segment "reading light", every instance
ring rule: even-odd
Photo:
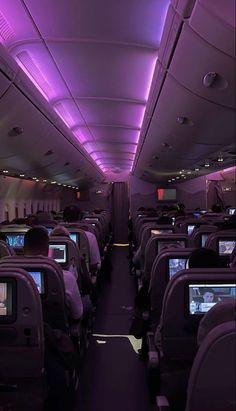
[[[45,179],[42,181],[45,183],[48,181]]]
[[[203,81],[203,85],[207,88],[212,87],[213,83],[216,81],[217,77],[218,76],[216,72],[209,72],[204,76]]]
[[[3,170],[3,173],[6,173],[4,174],[8,173],[8,170]]]
[[[195,170],[197,173],[200,169],[199,168],[195,168]]]
[[[224,160],[222,156],[219,156],[217,160],[219,162],[223,162]]]
[[[172,182],[171,178],[170,180],[169,178],[168,182]]]
[[[210,166],[209,162],[205,162],[204,166],[206,167],[210,167]]]
[[[21,177],[22,177],[26,176],[23,174],[18,175]]]

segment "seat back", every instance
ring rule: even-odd
[[[194,229],[191,236],[193,241],[193,245],[197,248],[202,247],[204,247],[207,239],[211,233],[215,232],[219,229],[216,226],[212,225],[202,225],[198,228]]]
[[[194,360],[189,379],[187,397],[186,411],[235,411],[236,397],[236,392],[235,388],[236,384],[236,349],[236,321],[230,321],[221,324],[211,330],[202,343]]]
[[[28,272],[31,272],[40,292],[41,297],[44,321],[48,323],[52,328],[59,329],[66,331],[68,330],[68,326],[67,311],[65,301],[65,290],[64,286],[63,273],[60,265],[50,258],[41,256],[24,257],[12,256],[3,258],[0,262],[0,268],[8,267],[12,268],[18,267]]]
[[[0,231],[4,233],[7,236],[9,245],[14,249],[15,253],[19,255],[23,255],[24,237],[25,233],[31,228],[30,226],[22,225],[10,225],[6,226],[2,226],[0,227]]]
[[[207,239],[205,245],[206,248],[212,249],[219,253],[223,265],[228,266],[230,261],[230,256],[233,251],[233,250],[236,245],[236,231],[234,230],[222,230],[211,234]]]
[[[45,393],[43,380],[44,360],[44,344],[43,321],[42,311],[40,297],[36,286],[33,280],[28,273],[21,269],[15,268],[0,267],[0,357],[0,385],[1,389],[0,398],[0,408],[4,410],[22,410],[29,411],[33,409],[37,411],[43,411]]]
[[[79,228],[74,227],[67,227],[68,230],[70,234],[70,238],[74,241],[75,241],[79,250],[81,254],[84,258],[87,266],[88,271],[90,271],[90,254],[89,243],[88,239],[84,230]]]
[[[223,269],[205,269],[190,269],[181,271],[174,275],[167,285],[164,296],[160,323],[158,327],[161,340],[161,344],[164,356],[171,360],[181,361],[184,360],[192,360],[197,350],[197,329],[202,316],[219,300],[225,300],[229,298],[235,298],[235,271],[229,268]],[[202,301],[206,289],[215,293],[216,300],[209,302]]]
[[[177,234],[162,234],[151,237],[148,241],[145,249],[144,264],[144,277],[149,283],[150,279],[152,266],[154,261],[156,257],[160,252],[163,246],[168,247],[183,247],[183,248],[191,246],[191,240],[187,234],[175,233]]]
[[[179,230],[177,231],[191,235],[193,231],[193,230],[201,226],[202,225],[206,225],[206,221],[203,221],[197,218],[188,218],[181,222],[180,222],[179,226]]]
[[[162,305],[164,295],[166,287],[173,275],[182,270],[186,268],[187,261],[193,250],[192,248],[175,248],[177,249],[166,250],[162,251],[156,258],[154,261],[151,272],[151,278],[149,287],[151,308],[152,318],[152,324],[158,324],[161,315]]]
[[[2,258],[6,256],[15,255],[15,253],[12,247],[11,247],[4,241],[0,240],[0,258]]]

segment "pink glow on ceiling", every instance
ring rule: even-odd
[[[40,70],[38,66],[35,62],[31,57],[27,51],[22,51],[16,55],[16,60],[18,64],[40,92],[48,102],[55,94],[53,91],[51,86],[48,82],[45,76]]]
[[[223,169],[224,174],[225,173],[229,172],[234,171],[236,172],[236,166],[232,166],[234,167],[230,167],[226,169]]]
[[[78,95],[73,95],[75,89],[68,86],[69,75],[60,68],[53,54],[53,49],[44,33],[41,38],[35,28],[37,26],[39,30],[44,27],[50,30],[50,20],[40,21],[39,16],[32,12],[30,18],[28,11],[35,8],[30,6],[31,1],[26,1],[26,6],[22,7],[24,2],[11,3],[15,6],[10,7],[9,0],[1,0],[4,11],[4,15],[0,13],[0,38],[5,46],[10,47],[10,52],[25,73],[55,111],[90,156],[101,169],[107,172],[111,169],[126,168],[131,170],[140,136],[146,108],[144,102],[147,103],[149,97],[157,59],[157,52],[161,37],[168,8],[170,1],[160,0],[155,9],[158,15],[158,24],[155,26],[155,21],[150,19],[156,28],[152,30],[152,45],[154,52],[150,58],[146,59],[145,55],[140,53],[140,56],[136,58],[136,54],[127,55],[125,62],[132,72],[143,62],[143,77],[139,84],[134,83],[134,90],[143,90],[137,98],[138,102],[137,108],[132,107],[132,111],[127,113],[127,117],[134,129],[132,136],[130,130],[122,130],[122,126],[126,128],[124,116],[119,115],[117,124],[121,123],[121,133],[116,136],[120,141],[121,145],[127,136],[126,142],[137,145],[131,150],[124,149],[116,152],[114,147],[111,151],[109,168],[104,166],[108,153],[106,142],[109,146],[110,137],[116,140],[111,133],[107,134],[97,130],[93,131],[93,112],[88,104],[88,112],[91,116],[90,125],[86,123],[86,119],[81,115],[79,103],[80,90],[83,85],[80,79],[81,74],[79,70],[75,77]],[[140,27],[140,39],[144,35],[144,47],[148,36],[144,28]],[[97,151],[97,144],[104,138],[104,150]],[[102,129],[103,124],[99,124],[99,114],[94,122]],[[131,88],[131,95],[127,95],[127,101],[133,99],[132,93],[136,95]],[[42,19],[46,16],[46,11],[41,7]],[[110,126],[109,121],[103,120],[105,127]],[[113,97],[122,102],[122,95]],[[95,78],[91,77],[89,81],[93,84]],[[108,93],[104,96],[104,100],[109,97],[109,88]],[[46,47],[43,39],[50,44]],[[68,73],[72,67],[68,65]],[[65,18],[60,13],[59,18]],[[16,10],[15,4],[20,9]],[[129,77],[124,80],[129,82]],[[143,105],[140,111],[140,103]],[[141,13],[138,17],[142,19]],[[123,63],[119,60],[121,67]],[[95,91],[95,101],[97,96]],[[88,98],[93,97],[88,94]],[[78,97],[78,106],[76,105]],[[90,141],[94,139],[94,143]]]

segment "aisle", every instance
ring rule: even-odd
[[[98,306],[93,336],[91,338],[89,347],[81,372],[81,379],[75,411],[150,411],[151,407],[149,399],[146,381],[146,376],[144,364],[139,360],[137,352],[140,345],[140,341],[128,335],[128,333],[133,313],[132,307],[135,293],[134,280],[129,274],[127,257],[128,251],[128,247],[113,247],[112,258],[113,270],[110,282],[103,286],[101,298]]]

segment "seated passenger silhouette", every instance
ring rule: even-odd
[[[69,271],[63,270],[63,277],[65,288],[66,305],[71,322],[76,323],[82,318],[83,312],[83,307],[81,297],[74,274]],[[36,255],[48,256],[49,246],[49,238],[48,233],[46,228],[42,226],[35,226],[26,232],[24,239],[24,255],[27,256],[38,256]]]
[[[189,258],[189,268],[218,268],[221,266],[221,262],[218,254],[216,251],[202,247],[203,248],[198,248],[192,251],[192,252]]]

